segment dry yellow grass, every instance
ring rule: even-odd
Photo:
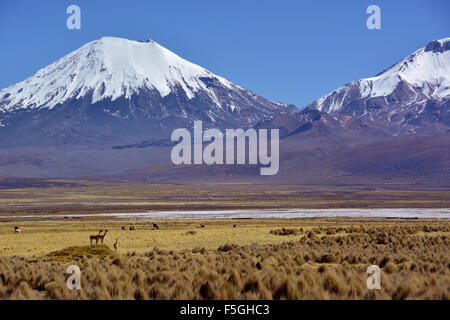
[[[450,299],[450,221],[334,220],[318,220],[218,221],[159,221],[160,231],[151,230],[151,224],[135,223],[137,231],[123,231],[119,228],[132,222],[54,222],[21,224],[24,233],[12,234],[13,224],[1,224],[0,231],[0,298],[7,299]],[[97,233],[100,228],[110,230],[104,242],[110,247],[115,238],[119,237],[120,250],[117,254],[104,247],[88,247],[89,235]],[[73,263],[79,265],[82,273],[82,290],[70,292],[65,285],[67,266]],[[367,290],[366,285],[366,267],[373,264],[380,265],[382,272],[382,290]],[[204,223],[206,228],[195,228],[199,223]]]
[[[104,242],[111,246],[117,237],[119,241],[119,251],[141,253],[157,247],[166,250],[174,250],[191,249],[198,247],[214,249],[225,242],[232,241],[240,245],[278,243],[288,240],[288,238],[275,235],[270,233],[272,229],[282,227],[287,222],[266,220],[250,221],[234,221],[156,221],[161,230],[152,230],[152,222],[137,222],[133,221],[115,222],[98,221],[86,222],[52,222],[4,223],[0,224],[0,256],[19,255],[25,257],[45,254],[49,252],[72,246],[80,246],[89,244],[89,236],[98,233],[99,229],[109,229]],[[15,235],[14,228],[18,224],[23,232]],[[136,226],[137,231],[128,231],[130,225]],[[121,226],[126,226],[126,231],[121,230]],[[206,226],[203,228],[199,228],[200,223]],[[232,226],[237,223],[236,229]],[[193,235],[190,231],[196,231]]]

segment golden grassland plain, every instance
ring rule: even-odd
[[[73,180],[2,179],[0,183],[0,299],[450,299],[450,268],[449,253],[450,221],[414,219],[304,219],[155,221],[107,219],[86,216],[76,218],[64,215],[80,213],[135,212],[161,210],[190,210],[279,208],[450,208],[450,191],[420,191],[396,189],[352,188],[284,185],[188,185],[114,183]],[[366,268],[373,263],[381,268],[381,290],[368,290]],[[66,269],[73,263],[81,268],[81,290],[68,290]],[[99,229],[108,230],[103,245],[89,245],[89,235],[98,234]],[[14,226],[20,226],[22,233],[14,233]],[[117,238],[119,246],[117,252],[112,247]],[[55,215],[42,221],[41,214]],[[34,216],[26,219],[16,217],[22,214]],[[161,228],[153,231],[153,223]],[[137,231],[128,230],[132,224]]]
[[[265,220],[153,221],[82,221],[4,222],[0,224],[0,299],[450,299],[450,220],[350,219],[270,219]],[[69,290],[66,285],[66,269],[73,263],[81,268],[81,290]],[[381,269],[381,290],[369,290],[366,286],[368,265],[378,265]],[[99,229],[108,229],[103,245],[89,246],[89,236],[98,233]],[[117,237],[119,245],[117,253],[112,248]],[[23,231],[15,235],[14,228],[18,224]],[[155,221],[161,229],[152,230]],[[129,231],[129,225],[136,226],[136,231]]]
[[[350,189],[313,186],[283,185],[196,185],[145,184],[133,183],[115,183],[69,180],[51,180],[26,182],[7,182],[0,180],[0,216],[23,213],[67,214],[71,213],[108,212],[133,212],[145,210],[197,210],[251,208],[446,208],[450,207],[450,190],[437,191],[391,190],[379,190],[375,188]]]

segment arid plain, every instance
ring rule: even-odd
[[[450,221],[443,219],[395,219],[361,218],[180,220],[126,219],[70,216],[77,213],[134,212],[158,210],[205,210],[239,208],[355,208],[449,208],[450,192],[444,191],[379,190],[375,189],[351,190],[336,187],[330,190],[312,186],[182,185],[114,184],[80,181],[28,181],[3,181],[0,193],[0,299],[450,299]],[[81,268],[82,290],[68,290],[66,268],[73,263]],[[381,267],[381,290],[370,290],[366,288],[367,267],[374,264]],[[90,245],[90,235],[98,234],[100,229],[108,230],[103,245]],[[13,216],[34,215],[32,219]],[[20,233],[13,232],[16,225],[21,229]],[[113,250],[117,238],[118,248]],[[52,216],[43,219],[42,214]]]

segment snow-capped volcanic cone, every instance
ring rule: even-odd
[[[40,136],[35,142],[80,143],[93,142],[97,139],[117,143],[142,139],[171,137],[167,133],[177,127],[187,127],[195,120],[202,120],[216,126],[249,126],[263,119],[277,114],[282,111],[290,111],[294,107],[266,100],[197,65],[185,60],[153,41],[142,42],[110,37],[105,37],[85,45],[39,71],[24,81],[0,91],[0,135],[18,139],[23,143]]]
[[[337,89],[312,103],[307,107],[333,114],[341,113],[353,116],[360,119],[374,122],[381,127],[391,127],[399,131],[405,130],[409,132],[435,130],[445,131],[450,125],[450,38],[432,41],[425,47],[418,50],[385,71],[374,77],[355,81]]]

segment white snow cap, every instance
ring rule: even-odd
[[[0,101],[11,99],[4,108],[8,110],[12,108],[52,108],[56,105],[72,98],[80,98],[92,91],[92,103],[108,98],[114,100],[122,96],[128,98],[142,88],[157,90],[162,97],[167,96],[175,85],[180,85],[184,90],[188,98],[192,99],[199,89],[210,91],[199,78],[203,77],[214,78],[227,88],[232,88],[234,84],[223,78],[213,74],[207,70],[182,58],[151,40],[143,42],[111,37],[104,37],[95,41],[90,42],[48,66],[43,68],[27,79],[0,91]]]
[[[416,51],[387,70],[377,76],[360,80],[353,82],[359,85],[359,89],[361,94],[361,98],[384,96],[391,94],[395,89],[398,83],[403,80],[411,86],[415,88],[424,88],[427,90],[432,87],[434,92],[430,92],[431,97],[438,99],[442,99],[450,96],[450,38],[436,40],[441,45],[446,46],[443,50],[435,52],[432,49],[427,51],[425,47]],[[326,100],[332,94],[341,93],[342,90],[346,90],[346,85],[336,90],[330,94],[319,99],[317,107],[321,111],[323,107],[322,102]],[[338,111],[342,106],[345,95],[341,102],[335,101],[329,111]]]

